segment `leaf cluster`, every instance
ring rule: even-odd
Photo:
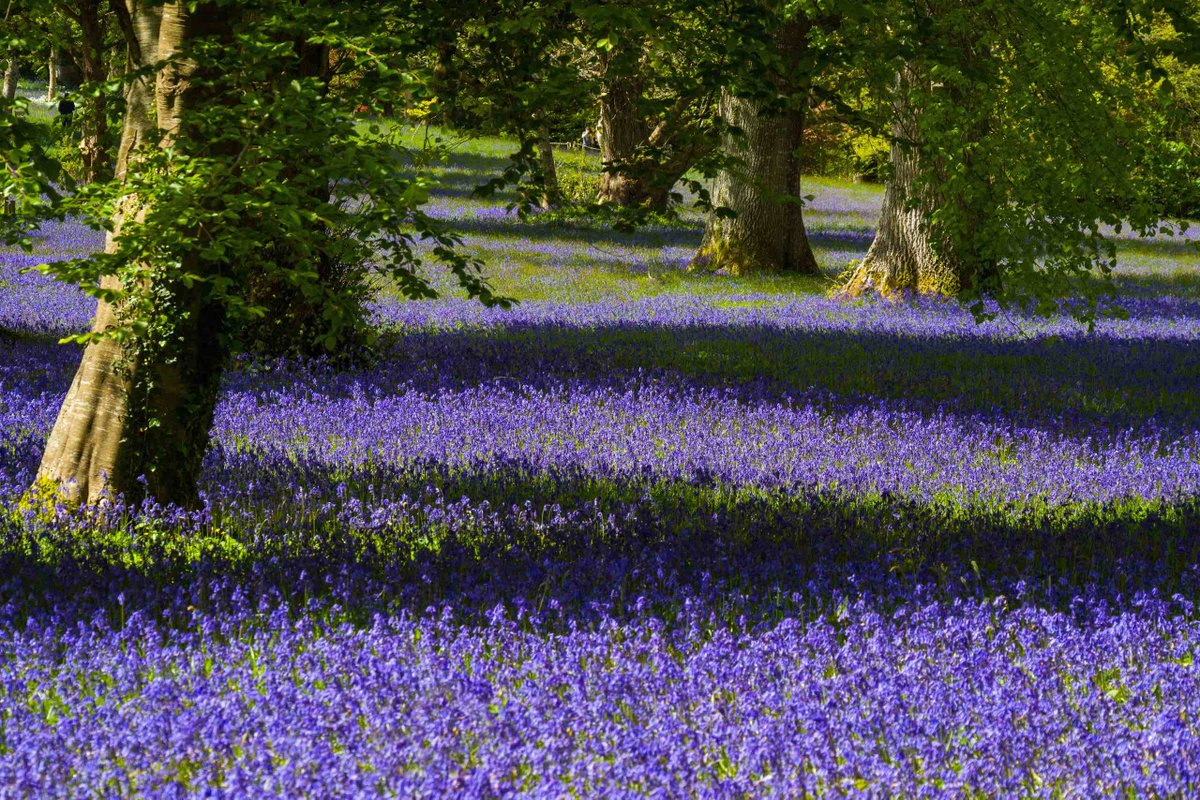
[[[421,173],[423,156],[406,150],[393,126],[378,124],[375,115],[384,104],[404,102],[421,88],[400,56],[408,45],[402,33],[377,29],[366,5],[351,13],[332,4],[302,4],[265,0],[228,9],[233,22],[226,34],[195,37],[161,63],[126,76],[127,84],[166,77],[172,64],[200,65],[190,76],[194,96],[204,98],[185,110],[178,130],[160,131],[130,154],[124,174],[116,181],[90,185],[25,206],[25,222],[69,216],[109,232],[110,246],[100,255],[46,264],[43,271],[76,284],[119,310],[117,325],[75,338],[85,341],[105,337],[163,340],[179,318],[197,311],[179,304],[199,286],[204,308],[217,309],[227,322],[231,349],[245,347],[243,331],[270,311],[270,301],[256,285],[294,293],[319,313],[319,323],[302,332],[330,351],[362,331],[363,290],[374,280],[389,282],[410,298],[436,296],[421,264],[435,260],[454,273],[467,294],[490,304],[504,304],[482,277],[479,263],[458,249],[459,240],[421,207],[428,199],[432,181]],[[23,189],[26,198],[47,190],[54,167],[36,160],[27,172],[41,181]],[[332,264],[353,270],[361,279],[332,282],[326,279]],[[314,50],[319,68],[309,68]]]

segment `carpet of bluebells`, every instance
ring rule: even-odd
[[[1122,303],[1130,315],[1087,332],[1066,318],[1003,317],[981,326],[953,303],[831,300],[817,281],[687,274],[683,268],[701,233],[694,219],[628,234],[562,222],[516,221],[502,206],[467,199],[462,185],[500,157],[480,149],[451,170],[433,205],[487,261],[497,287],[524,300],[513,311],[489,310],[457,298],[411,304],[381,296],[373,312],[386,335],[376,357],[356,364],[240,359],[227,378],[202,479],[204,507],[191,512],[154,505],[38,514],[20,504],[80,354],[54,339],[86,324],[93,308],[78,290],[21,270],[51,257],[95,250],[98,235],[72,224],[44,229],[37,254],[0,254],[0,796],[423,797],[1188,796],[1200,789],[1200,280],[1186,240],[1122,241]],[[821,183],[808,215],[819,259],[833,274],[867,249],[879,192]]]

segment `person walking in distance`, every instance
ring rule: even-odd
[[[69,95],[64,92],[58,104],[58,124],[64,129],[69,128],[73,119],[73,115],[76,109],[76,105]]]

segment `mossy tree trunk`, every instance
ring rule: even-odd
[[[937,209],[939,200],[928,187],[922,188],[920,182],[922,166],[920,152],[919,111],[912,101],[913,84],[921,79],[915,67],[907,66],[898,74],[893,105],[893,127],[890,151],[891,172],[886,183],[884,199],[875,236],[866,256],[856,270],[846,288],[848,294],[854,297],[872,290],[888,297],[899,293],[925,291],[953,294],[958,288],[954,271],[941,262],[930,238],[926,219]]]
[[[722,117],[743,131],[743,136],[726,135],[725,148],[741,157],[741,163],[724,171],[718,176],[713,192],[713,204],[736,212],[734,217],[709,216],[702,244],[692,264],[713,270],[725,270],[731,274],[780,273],[820,274],[806,233],[800,196],[801,175],[799,150],[802,145],[804,118],[803,111],[794,110],[781,117],[766,115],[760,102],[733,97],[727,92],[721,97],[720,106]]]
[[[201,286],[168,279],[153,291],[169,295],[177,317],[167,340],[133,345],[128,340],[100,339],[88,345],[51,433],[38,474],[38,489],[57,488],[71,499],[92,505],[105,499],[108,493],[136,500],[144,491],[161,501],[189,505],[197,499],[197,480],[210,429],[224,360],[224,311],[208,302]],[[124,178],[138,147],[152,142],[166,147],[180,135],[189,110],[208,100],[192,79],[206,66],[183,60],[170,61],[153,79],[141,79],[130,86],[115,179]],[[220,8],[201,6],[191,10],[180,0],[154,7],[131,3],[120,21],[127,36],[131,63],[135,69],[178,51],[194,37],[219,33],[229,17]],[[125,231],[132,233],[148,211],[143,201],[131,195],[116,216],[106,249],[114,253]],[[101,301],[91,329],[104,332],[118,321],[119,310]],[[201,274],[216,267],[195,262],[183,265],[183,271]],[[108,288],[119,288],[115,278],[105,278]]]
[[[809,242],[803,219],[801,193],[801,163],[806,109],[801,105],[773,112],[764,101],[737,97],[727,90],[720,97],[719,112],[725,122],[741,131],[741,135],[724,134],[722,145],[728,155],[737,161],[719,174],[713,189],[713,204],[734,211],[735,217],[710,215],[702,243],[692,264],[714,270],[724,270],[732,274],[777,273],[820,274]],[[783,26],[776,38],[786,64],[794,65],[806,47],[807,24],[793,21]],[[779,85],[780,94],[788,94],[792,87]]]
[[[851,297],[873,291],[885,296],[912,293],[954,296],[967,289],[982,285],[995,276],[996,264],[979,252],[978,232],[985,226],[987,202],[968,203],[962,198],[950,198],[938,192],[938,177],[946,168],[945,163],[933,162],[922,152],[921,111],[913,96],[929,94],[928,78],[918,67],[908,64],[898,74],[893,105],[893,132],[890,152],[891,166],[876,234],[865,258],[853,273],[843,292]],[[929,222],[933,214],[953,200],[964,229],[956,238],[943,235],[941,241]],[[970,142],[965,142],[961,168],[971,170]],[[986,134],[986,122],[979,122],[972,135],[980,137]],[[957,96],[948,99],[957,104],[971,103],[971,97]]]

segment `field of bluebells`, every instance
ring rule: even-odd
[[[701,234],[696,219],[627,234],[559,221],[520,221],[467,190],[501,159],[501,143],[481,142],[451,161],[432,206],[485,258],[497,288],[523,301],[512,311],[488,310],[454,297],[416,304],[380,296],[374,311],[386,335],[378,358],[360,365],[240,360],[227,380],[203,474],[204,508],[191,513],[152,505],[40,516],[20,505],[79,355],[54,339],[87,323],[92,307],[79,291],[21,271],[48,257],[96,249],[97,234],[69,224],[43,230],[38,254],[0,254],[0,796],[423,797],[1192,796],[1200,789],[1200,263],[1185,237],[1122,242],[1121,301],[1130,314],[1087,333],[1066,318],[1007,317],[979,326],[955,304],[834,300],[820,280],[690,275],[683,269]],[[832,276],[866,251],[880,195],[870,187],[816,182],[808,219],[819,259]]]

